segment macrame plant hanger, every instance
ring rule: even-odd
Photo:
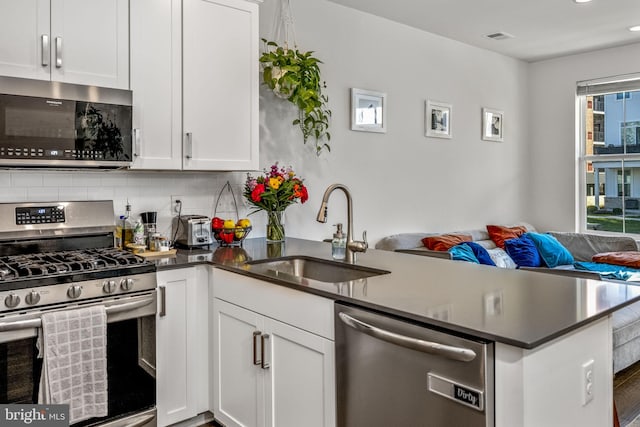
[[[280,0],[278,13],[275,14],[274,25],[273,24],[274,34],[273,40],[286,49],[297,49],[297,44],[295,32],[293,15],[290,3],[290,0]]]

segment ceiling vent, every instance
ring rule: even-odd
[[[497,32],[495,33],[489,34],[484,37],[486,37],[495,40],[503,40],[507,39],[514,38],[514,36],[508,33],[502,32]]]

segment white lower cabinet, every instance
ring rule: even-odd
[[[323,298],[214,269],[213,294],[237,303],[232,303],[216,297],[213,303],[213,373],[214,417],[227,426],[322,427],[335,426],[335,362],[332,329],[333,302]],[[307,325],[308,304],[311,311],[322,311],[327,328],[315,329],[314,321]],[[272,318],[280,311],[287,312],[285,321]],[[302,298],[297,306],[289,306],[298,297]],[[249,307],[242,307],[236,304],[241,300]],[[300,325],[295,321],[295,317],[300,317]],[[323,330],[332,332],[321,336]],[[255,287],[256,292],[245,293]]]
[[[207,320],[208,298],[208,269],[203,266],[170,270],[157,272],[158,290],[158,313],[156,319],[156,369],[157,425],[162,427],[191,418],[208,409],[208,324]]]

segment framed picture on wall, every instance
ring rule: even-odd
[[[371,132],[386,133],[387,129],[386,110],[387,110],[386,99],[386,94],[384,93],[354,88],[351,88],[351,130]]]
[[[451,122],[452,116],[452,105],[435,101],[427,100],[425,104],[425,135],[428,137],[451,138],[452,134]]]
[[[504,115],[503,111],[496,110],[488,108],[482,108],[482,140],[502,142],[503,141],[504,121]]]

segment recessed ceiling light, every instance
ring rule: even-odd
[[[574,0],[575,3],[587,3],[593,0]]]
[[[636,26],[629,27],[628,30],[634,32],[640,31],[640,25],[636,25]]]

